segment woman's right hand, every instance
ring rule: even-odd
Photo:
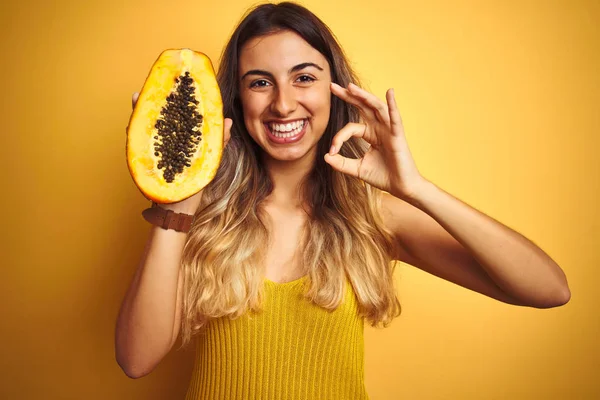
[[[178,202],[164,204],[160,204],[160,207],[171,210],[178,213],[194,214],[198,208],[200,203],[201,195],[202,191],[201,191],[185,199]],[[230,138],[230,133],[233,121],[229,118],[224,118],[224,138],[223,147],[225,148]],[[139,96],[139,92],[135,92],[132,97],[132,108],[134,108]]]

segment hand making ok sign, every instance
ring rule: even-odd
[[[338,171],[357,177],[370,184],[399,198],[406,199],[415,195],[419,188],[425,180],[419,172],[408,147],[401,119],[394,97],[393,89],[389,89],[386,94],[387,104],[381,101],[377,97],[353,84],[346,89],[332,82],[331,90],[334,95],[358,108],[362,119],[362,123],[349,123],[334,135],[330,152],[325,157],[325,161]],[[338,153],[344,142],[353,136],[360,137],[369,143],[370,147],[362,159],[351,159],[342,156]]]

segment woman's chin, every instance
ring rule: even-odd
[[[316,153],[316,146],[312,148],[304,148],[304,146],[294,146],[296,147],[284,148],[286,149],[278,148],[271,148],[263,149],[263,154],[272,159],[277,161],[284,162],[297,162],[305,160],[309,158],[314,158],[314,154]]]
[[[267,152],[268,156],[273,159],[278,161],[282,161],[289,162],[298,161],[304,159],[307,153],[306,151],[302,152],[303,151],[297,151],[301,149],[295,149],[294,151],[286,149],[287,150],[281,150],[271,151]]]

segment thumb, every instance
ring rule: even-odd
[[[223,145],[224,149],[226,147],[230,139],[231,135],[232,134],[230,134],[233,123],[232,119],[228,118],[224,118],[224,136],[223,141],[224,139]]]
[[[132,96],[132,109],[134,109],[136,104],[139,97],[139,93],[138,92],[134,92]],[[127,135],[127,133],[129,128],[129,125],[128,125],[125,130]]]
[[[342,156],[339,153],[332,156],[327,152],[324,157],[325,161],[330,165],[336,170],[338,171],[355,177],[359,177],[359,172],[360,166],[362,159],[353,159]]]
[[[136,103],[137,103],[138,97],[139,99],[139,94],[138,92],[134,92],[132,96],[132,108],[134,108]]]

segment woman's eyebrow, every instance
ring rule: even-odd
[[[288,75],[301,70],[308,67],[314,67],[323,72],[323,68],[316,64],[311,62],[306,62],[294,66],[288,71]],[[247,72],[242,76],[241,80],[245,79],[246,76],[250,75],[254,75],[265,76],[274,79],[273,74],[264,70],[254,69]]]
[[[323,68],[316,64],[311,62],[306,62],[297,65],[291,68],[288,72],[288,74],[291,74],[298,71],[308,67],[314,67],[320,70],[321,71],[323,71]]]

